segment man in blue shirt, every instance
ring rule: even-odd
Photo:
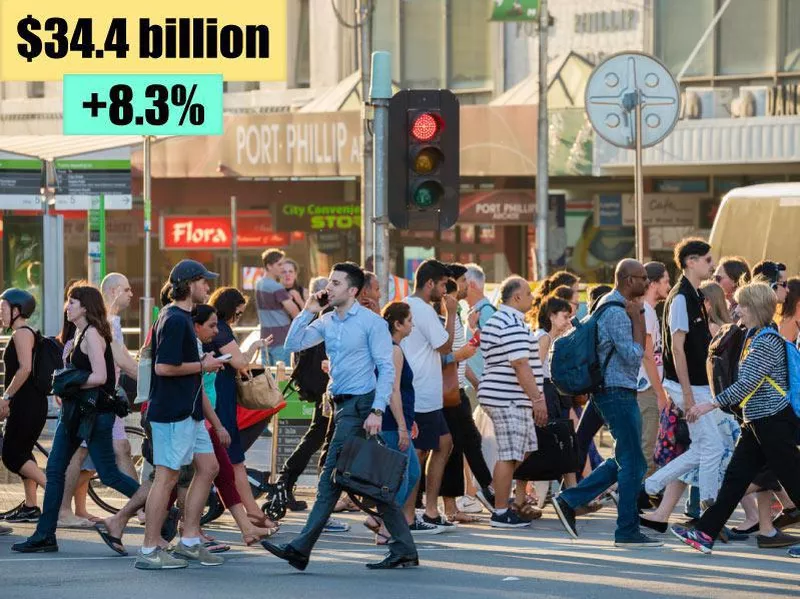
[[[554,499],[554,507],[567,532],[574,538],[578,537],[575,516],[576,509],[587,504],[614,484],[618,483],[618,512],[615,547],[651,547],[662,546],[663,542],[649,538],[640,532],[637,500],[646,468],[646,462],[641,447],[642,423],[637,401],[637,387],[638,375],[644,353],[646,329],[642,299],[649,283],[645,267],[636,260],[623,260],[617,265],[615,289],[598,302],[597,310],[607,303],[617,303],[622,305],[608,307],[599,315],[597,323],[598,343],[597,351],[600,364],[605,364],[603,391],[594,394],[593,403],[607,424],[615,443],[615,455],[604,462],[577,486],[566,490]]]
[[[378,315],[358,303],[356,298],[364,285],[364,271],[353,262],[334,264],[326,291],[311,295],[303,310],[293,321],[285,342],[287,351],[297,352],[324,342],[330,362],[330,381],[328,389],[335,405],[335,432],[319,480],[316,500],[303,531],[289,543],[278,546],[262,540],[262,547],[299,570],[305,570],[312,550],[343,491],[330,477],[345,441],[363,428],[370,436],[380,432],[384,413],[391,397],[395,377],[392,340],[386,322]],[[378,509],[391,536],[390,552],[383,561],[366,565],[371,569],[386,569],[419,565],[417,551],[406,520],[398,504],[379,504]],[[334,310],[311,322],[325,305],[330,305]]]

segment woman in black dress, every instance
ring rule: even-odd
[[[34,296],[25,290],[12,288],[0,295],[0,320],[4,329],[11,329],[12,335],[4,353],[5,378],[8,383],[0,403],[0,420],[7,416],[2,453],[2,461],[6,468],[22,478],[25,491],[25,500],[5,520],[11,523],[38,521],[41,511],[37,504],[37,486],[45,487],[46,477],[35,461],[32,450],[44,427],[48,410],[47,393],[36,388],[32,375],[33,355],[37,333],[26,324],[36,308]]]

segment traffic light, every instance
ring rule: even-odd
[[[397,229],[446,230],[456,223],[459,212],[459,104],[455,95],[448,90],[400,90],[391,100],[389,108],[388,150],[388,208],[389,220]]]

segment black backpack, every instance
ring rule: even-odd
[[[57,340],[51,337],[43,336],[37,331],[29,327],[24,327],[29,329],[34,334],[35,340],[33,354],[31,378],[34,388],[41,393],[45,395],[50,395],[52,391],[53,373],[57,370],[64,368],[63,355],[63,348]]]
[[[297,389],[299,398],[303,401],[312,402],[318,402],[328,388],[329,376],[321,368],[322,361],[327,359],[325,344],[323,342],[305,350],[295,353],[295,361],[290,378],[290,383]]]
[[[747,332],[746,328],[733,323],[722,326],[710,343],[706,364],[707,373],[712,396],[717,396],[737,380],[739,363],[746,338]],[[740,418],[741,413],[738,406],[720,408]]]

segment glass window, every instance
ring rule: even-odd
[[[656,0],[656,20],[655,47],[656,55],[663,60],[669,69],[675,74],[680,71],[713,17],[714,13],[714,0]],[[684,76],[710,75],[712,71],[713,43],[709,39],[703,46],[687,70]]]
[[[718,65],[719,75],[772,72],[776,69],[776,45],[778,14],[778,0],[761,0],[757,2],[733,2],[724,14],[719,23],[719,54]],[[795,23],[795,34],[797,28]]]
[[[295,82],[298,87],[309,87],[310,83],[310,49],[309,32],[310,28],[309,13],[309,0],[302,0],[300,4],[299,33],[298,31],[295,70]]]
[[[434,88],[441,87],[444,68],[445,26],[445,0],[405,0],[400,3],[402,14],[402,47],[403,83],[410,88]]]
[[[396,52],[397,12],[398,8],[395,0],[381,0],[372,2],[373,9],[372,18],[372,27],[373,51],[384,51],[392,53]]]
[[[785,13],[782,20],[784,31],[784,39],[785,41],[782,71],[800,71],[800,0],[786,0]]]
[[[450,63],[449,88],[470,89],[487,87],[491,86],[491,57],[490,44],[491,36],[489,20],[491,4],[483,0],[451,0],[448,15],[448,32]]]

